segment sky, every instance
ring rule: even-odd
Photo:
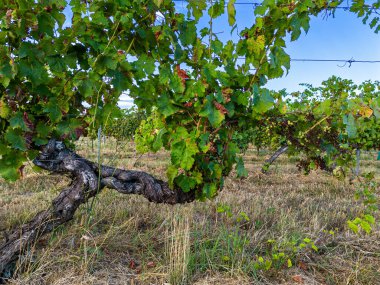
[[[368,24],[363,24],[361,20],[354,14],[343,9],[338,9],[335,13],[335,17],[330,16],[326,18],[321,15],[311,19],[310,28],[307,34],[303,33],[297,41],[291,42],[288,38],[286,52],[294,59],[335,59],[348,60],[352,59],[357,60],[380,60],[380,34],[375,34]],[[348,63],[345,66],[341,67],[345,63],[327,62],[298,62],[292,61],[290,70],[287,75],[279,79],[274,79],[268,82],[267,88],[275,90],[287,89],[290,92],[302,90],[300,83],[309,83],[315,86],[319,86],[323,80],[327,80],[330,76],[335,75],[345,79],[351,79],[356,83],[360,83],[366,80],[380,80],[380,63],[352,63],[350,67]],[[237,3],[244,3],[257,2],[253,0],[237,0],[236,9],[236,17],[238,30],[251,26],[254,22],[255,18],[253,5],[245,5]],[[230,39],[237,40],[238,38],[236,31],[231,36],[226,14],[214,21],[214,31],[222,41],[226,41]],[[179,12],[186,13],[186,1],[176,2],[176,8]],[[120,107],[127,107],[132,104],[131,100],[126,96],[122,96],[122,100],[126,100],[129,102],[120,102]],[[200,25],[207,25],[208,17],[201,19]],[[67,9],[67,19],[71,17],[70,13]],[[345,1],[345,6],[350,4],[350,1]]]
[[[340,59],[347,60],[351,59],[360,60],[376,60],[380,61],[380,34],[376,34],[370,28],[368,24],[364,25],[361,20],[357,18],[355,14],[340,9],[336,13],[335,18],[331,17],[324,19],[320,16],[311,20],[310,29],[307,34],[303,34],[297,41],[287,43],[287,52],[291,58],[304,59]],[[273,80],[269,85],[271,89],[277,90],[285,88],[291,91],[295,91],[299,90],[298,83],[310,83],[317,86],[323,81],[333,75],[352,80],[356,83],[360,83],[366,80],[380,80],[380,63],[357,63],[347,64],[341,67],[345,63],[325,62],[292,62],[287,76],[280,79]]]
[[[323,15],[311,18],[310,28],[307,34],[303,32],[299,39],[292,42],[288,38],[286,51],[293,59],[309,59],[376,60],[380,61],[380,34],[375,34],[368,24],[363,24],[361,19],[357,18],[354,13],[341,9],[337,9],[335,16],[323,17]],[[308,83],[318,86],[323,81],[334,75],[347,79],[352,79],[356,84],[368,80],[380,80],[380,63],[352,63],[350,68],[348,63],[343,68],[344,63],[328,62],[304,62],[292,61],[290,70],[287,75],[279,79],[272,79],[267,85],[268,89],[280,90],[284,88],[291,92],[301,90],[300,83]],[[236,4],[236,18],[238,30],[251,26],[254,22],[254,5]],[[236,32],[231,36],[228,24],[227,15],[223,15],[213,23],[215,33],[221,32],[218,35],[222,41],[226,41],[230,39],[237,40]],[[182,12],[186,10],[186,2],[177,4],[178,10]],[[240,3],[257,2],[251,0],[237,0],[236,3]],[[202,24],[207,25],[208,19],[204,19]]]

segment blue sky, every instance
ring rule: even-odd
[[[380,60],[380,34],[375,34],[368,24],[364,25],[361,20],[357,18],[355,14],[339,8],[335,13],[335,17],[330,16],[324,19],[323,16],[313,17],[310,24],[310,29],[307,34],[303,33],[297,41],[293,42],[287,41],[287,52],[291,58],[298,59],[342,59],[347,60],[351,59],[360,60]],[[343,67],[338,67],[343,63],[327,62],[295,62],[293,61],[288,75],[282,78],[271,80],[267,85],[268,88],[278,90],[285,88],[290,92],[301,90],[300,83],[310,83],[317,86],[323,81],[333,75],[352,80],[357,83],[367,80],[380,80],[380,63],[352,63],[350,68],[348,63]],[[253,5],[242,5],[236,4],[236,18],[239,31],[247,26],[251,26],[254,21],[254,9]],[[219,38],[224,41],[231,39],[238,40],[236,31],[231,36],[226,14],[214,21],[213,28],[214,32],[218,33]],[[177,10],[186,14],[186,1],[176,3]],[[201,25],[207,25],[208,16],[201,20]],[[130,106],[129,102],[122,102],[120,106]],[[67,17],[68,23],[71,16],[67,8]],[[238,2],[254,2],[253,0],[235,1]],[[350,4],[350,1],[345,1],[345,5]],[[122,99],[128,99],[125,95]]]
[[[342,10],[338,10],[334,18],[330,17],[326,19],[320,17],[312,19],[309,32],[301,36],[297,41],[288,43],[287,53],[293,58],[332,59],[380,60],[380,34],[376,34],[370,28],[368,24],[364,25],[361,20],[357,18],[355,14]],[[374,80],[380,80],[380,63],[352,63],[350,68],[348,63],[343,67],[338,67],[342,63],[326,62],[291,62],[291,68],[287,76],[280,79],[273,80],[269,85],[271,88],[276,89],[286,88],[290,91],[297,91],[299,83],[310,83],[314,85],[318,85],[324,80],[333,75],[336,75],[346,79],[352,79],[356,84],[369,79]]]
[[[286,51],[293,59],[335,59],[350,60],[351,58],[355,60],[380,60],[380,34],[375,34],[368,24],[364,25],[361,20],[353,13],[339,8],[335,13],[335,17],[330,16],[324,19],[323,15],[311,18],[310,28],[307,34],[303,33],[298,40],[293,42],[287,39],[287,47]],[[350,68],[348,63],[343,67],[338,67],[345,63],[325,62],[298,62],[292,61],[288,75],[282,78],[271,80],[267,85],[269,89],[279,90],[285,88],[289,91],[297,91],[303,88],[298,85],[301,83],[310,83],[317,86],[323,81],[333,75],[352,80],[357,84],[366,80],[380,80],[380,63],[352,63]],[[236,4],[236,18],[238,29],[239,30],[254,23],[254,9],[253,5],[242,5]],[[223,32],[217,36],[224,41],[231,39],[238,40],[236,32],[231,36],[226,14],[214,21],[213,28],[214,32]],[[186,9],[186,2],[177,4],[177,9],[183,13]],[[209,19],[205,18],[201,24],[206,25]],[[240,1],[235,2],[257,2],[250,0]]]

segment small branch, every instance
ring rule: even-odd
[[[304,131],[303,135],[306,135],[316,127],[322,123],[324,121],[330,117],[330,115],[324,117],[315,124],[305,132]]]
[[[264,173],[268,173],[267,172],[271,164],[283,153],[287,151],[288,147],[287,145],[283,145],[285,146],[281,146],[270,158],[266,160],[261,170],[263,174]]]
[[[209,24],[210,25],[209,42],[209,57],[211,63],[212,60],[212,56],[211,47],[212,43],[213,27],[213,2],[212,0],[210,1],[211,7],[211,12]]]

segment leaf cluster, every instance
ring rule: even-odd
[[[139,110],[154,116],[145,120],[137,136],[140,150],[158,150],[161,146],[171,152],[171,164],[168,169],[168,180],[171,185],[184,191],[194,191],[199,199],[213,198],[223,186],[223,178],[235,168],[239,177],[247,175],[235,141],[231,140],[236,132],[258,120],[270,120],[273,109],[278,100],[264,87],[268,80],[283,76],[290,69],[290,59],[286,51],[285,36],[295,41],[303,31],[308,32],[311,16],[317,15],[327,7],[333,7],[343,1],[323,0],[291,1],[285,0],[265,0],[255,10],[255,23],[239,32],[239,41],[221,41],[212,29],[214,20],[227,12],[232,31],[236,28],[234,1],[217,0],[209,4],[206,0],[188,1],[186,13],[178,13],[172,0],[139,1],[129,0],[96,0],[90,1],[42,0],[38,1],[6,0],[0,3],[0,176],[13,180],[19,177],[19,169],[26,160],[34,157],[41,146],[51,138],[73,142],[83,134],[90,133],[121,114],[116,104],[123,93],[132,97]],[[201,17],[208,17],[210,25],[200,29]],[[65,9],[71,9],[73,16],[71,20],[66,18]],[[351,125],[352,118],[348,113],[345,125]],[[238,61],[238,57],[245,57],[244,61]],[[365,4],[360,0],[359,8]]]

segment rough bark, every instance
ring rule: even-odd
[[[283,145],[285,146],[281,146],[270,158],[265,161],[264,165],[261,170],[263,174],[264,173],[268,173],[267,172],[271,164],[283,153],[287,151],[288,147],[287,145]]]
[[[78,207],[96,195],[105,187],[114,189],[123,194],[137,194],[142,195],[152,202],[173,204],[190,202],[195,199],[195,192],[185,193],[179,189],[172,190],[167,183],[152,176],[144,172],[123,170],[107,166],[99,165],[93,162],[89,161],[78,155],[66,147],[62,142],[51,140],[42,150],[39,156],[34,160],[34,164],[46,170],[56,173],[67,174],[71,176],[72,180],[71,184],[60,193],[53,201],[51,206],[46,210],[39,213],[29,222],[14,230],[8,235],[5,243],[0,246],[0,284],[3,271],[23,253],[29,246],[37,241],[42,236],[52,231],[58,226],[63,224],[72,219]]]

